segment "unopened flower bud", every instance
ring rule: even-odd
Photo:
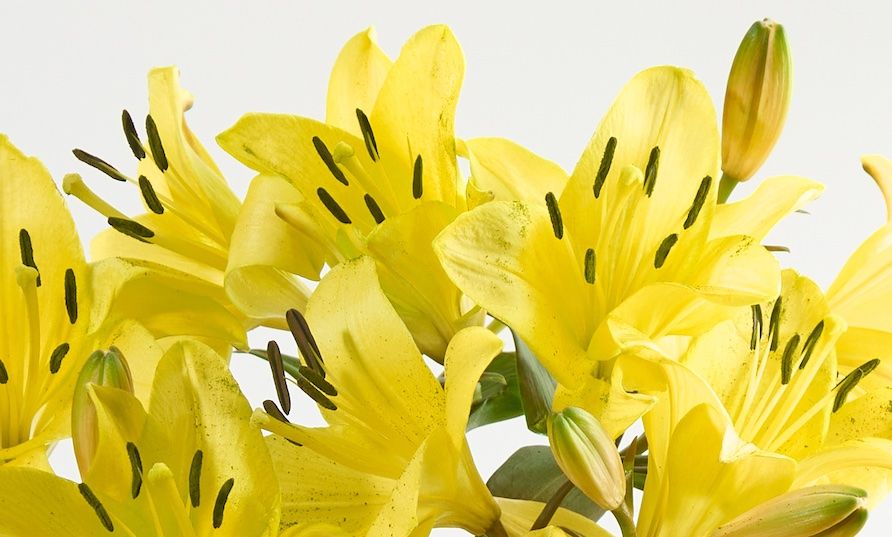
[[[622,504],[626,491],[626,481],[622,462],[613,440],[608,435],[597,419],[583,409],[573,407],[569,407],[551,416],[547,422],[547,432],[555,460],[568,479],[581,491],[593,501],[606,510],[614,510]]]
[[[119,350],[113,347],[108,351],[97,350],[88,358],[81,370],[75,385],[72,407],[72,436],[74,450],[78,466],[82,476],[87,474],[94,457],[98,442],[99,433],[96,409],[93,401],[90,396],[88,386],[92,384],[124,390],[132,394],[134,390],[132,379],[128,364]]]
[[[787,114],[792,88],[792,62],[783,27],[774,21],[766,19],[753,24],[743,39],[735,56],[728,80],[724,104],[722,131],[722,169],[726,178],[737,182],[744,181],[752,177],[767,158],[779,137]]]
[[[715,530],[711,537],[810,537],[814,536],[829,537],[846,537],[856,535],[864,525],[867,518],[866,499],[867,495],[865,491],[857,488],[843,485],[817,485],[789,492],[776,497],[746,512]]]

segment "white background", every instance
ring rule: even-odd
[[[383,48],[395,58],[402,43],[419,27],[436,22],[449,23],[464,48],[468,65],[456,125],[458,136],[496,135],[509,137],[571,170],[599,119],[623,84],[637,71],[655,64],[677,64],[695,69],[715,98],[719,111],[728,68],[740,38],[753,21],[769,16],[785,24],[793,50],[796,83],[786,131],[759,176],[792,172],[825,182],[828,192],[810,208],[811,215],[793,214],[769,240],[792,247],[781,259],[826,286],[858,243],[885,220],[880,194],[860,168],[859,155],[876,151],[892,155],[892,50],[887,3],[829,2],[684,2],[631,5],[621,2],[473,2],[456,0],[424,6],[419,2],[192,2],[154,1],[139,5],[123,2],[0,2],[0,128],[25,152],[39,156],[58,180],[65,172],[80,171],[94,188],[131,215],[140,211],[137,194],[80,165],[69,152],[79,146],[129,171],[133,161],[120,130],[120,110],[126,107],[138,118],[146,112],[145,74],[152,65],[178,64],[184,84],[197,98],[188,120],[241,196],[252,174],[217,149],[212,138],[247,111],[277,111],[322,118],[329,69],[342,44],[357,31],[374,24]],[[481,472],[487,476],[515,447],[538,440],[515,421],[470,434]],[[232,360],[237,377],[254,405],[272,393],[266,367],[238,355]],[[75,200],[69,200],[85,244],[105,223]],[[885,535],[892,526],[892,502],[873,512],[865,535]],[[64,444],[52,458],[62,472],[72,476],[72,461]],[[255,346],[261,345],[270,333],[255,335]]]

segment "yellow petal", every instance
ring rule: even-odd
[[[830,445],[856,439],[871,437],[883,438],[892,440],[892,386],[886,386],[880,389],[869,392],[854,400],[850,400],[835,413],[831,416],[830,427],[826,444]]]
[[[470,162],[471,175],[477,188],[483,191],[491,191],[495,200],[510,201],[516,200],[538,202],[550,191],[559,197],[569,178],[568,174],[557,164],[538,155],[509,140],[501,138],[475,138],[463,141],[460,147]]]
[[[615,137],[617,142],[607,182],[616,182],[622,169],[629,165],[645,171],[653,147],[659,147],[659,161],[651,211],[652,227],[667,231],[676,224],[679,217],[688,210],[704,176],[710,176],[717,182],[720,144],[715,112],[710,96],[701,82],[689,71],[674,67],[652,67],[639,73],[625,86],[600,124],[573,172],[561,198],[561,207],[567,223],[581,244],[596,244],[596,236],[588,223],[597,203],[592,190],[609,138]]]
[[[841,336],[837,343],[837,353],[840,372],[844,374],[865,363],[876,358],[880,359],[880,365],[860,382],[858,386],[870,390],[880,389],[886,386],[892,385],[892,368],[886,365],[892,363],[892,332],[854,327],[849,327]]]
[[[710,233],[711,238],[734,235],[747,235],[760,242],[780,220],[820,196],[824,189],[822,184],[802,177],[794,176],[778,176],[765,179],[760,183],[755,192],[742,200],[717,206]]]
[[[865,439],[851,440],[830,446],[810,457],[800,462],[799,469],[796,476],[796,487],[803,486],[822,481],[831,474],[835,477],[834,482],[859,486],[859,484],[845,479],[847,471],[865,468],[875,468],[887,471],[892,470],[892,440],[877,438],[863,438]]]
[[[881,155],[865,155],[861,157],[863,169],[875,180],[883,195],[887,210],[887,221],[892,221],[892,183],[892,161]]]
[[[405,194],[410,194],[414,162],[420,154],[423,162],[423,185],[424,199],[442,201],[451,205],[455,204],[457,170],[453,129],[455,112],[464,71],[464,59],[460,48],[448,26],[438,25],[421,29],[406,43],[390,70],[381,88],[370,118],[380,150],[382,163],[391,179],[403,185]]]
[[[79,491],[76,484],[46,472],[25,468],[7,467],[0,468],[0,534],[16,537],[48,536],[73,537],[108,536],[109,532],[102,524],[96,513],[85,500]]]
[[[544,207],[517,202],[491,202],[460,216],[436,239],[434,247],[447,273],[468,296],[492,315],[513,328],[561,384],[573,388],[582,385],[586,366],[585,351],[593,330],[590,326],[594,315],[589,309],[587,298],[590,293],[569,241],[556,240],[549,217]]]
[[[779,265],[774,256],[750,237],[742,236],[731,236],[709,241],[696,267],[692,267],[686,280],[703,295],[717,302],[730,305],[745,306],[777,296],[780,289]]]
[[[480,327],[469,327],[457,333],[450,343],[446,353],[445,367],[446,419],[449,434],[456,449],[460,449],[465,441],[465,431],[475,389],[482,373],[502,349],[503,343],[500,338],[487,329]]]
[[[361,109],[365,114],[370,114],[380,89],[390,69],[392,62],[378,45],[374,29],[370,27],[351,38],[343,47],[336,60],[329,79],[326,109],[326,122],[358,136],[362,136],[357,119],[356,109]]]
[[[530,534],[529,529],[544,507],[544,503],[532,501],[503,498],[496,498],[497,502],[502,510],[502,522],[510,537],[522,537]],[[551,534],[538,532],[532,535],[545,535],[549,537],[554,537],[553,530],[555,526],[569,529],[584,537],[607,537],[611,534],[600,527],[594,522],[585,517],[567,509],[559,508],[552,519]]]

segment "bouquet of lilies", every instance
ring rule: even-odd
[[[89,180],[73,173],[61,179],[62,190],[102,215],[110,228],[93,238],[88,262],[62,197],[43,165],[0,138],[0,536],[187,536],[418,537],[444,526],[483,536],[595,537],[609,534],[598,522],[612,515],[623,536],[843,536],[856,534],[892,484],[892,282],[892,227],[885,225],[859,246],[827,291],[794,269],[784,268],[765,238],[775,224],[821,194],[823,185],[799,176],[764,177],[748,197],[734,196],[734,186],[755,176],[779,137],[791,97],[791,60],[782,26],[767,20],[753,24],[732,61],[720,132],[712,99],[694,73],[671,65],[649,68],[629,80],[601,121],[572,173],[508,140],[496,137],[456,138],[453,123],[465,64],[460,47],[447,26],[424,27],[391,60],[368,30],[347,41],[330,74],[325,121],[283,114],[249,113],[215,139],[219,146],[257,174],[240,200],[184,119],[193,97],[180,86],[176,68],[151,70],[145,124],[122,112],[123,134],[136,162],[117,167],[82,149],[73,150]],[[516,424],[542,435],[543,445],[521,447],[485,482],[475,466],[465,432],[519,416]],[[275,397],[253,410],[228,369],[233,351],[268,362]],[[137,188],[146,212],[129,216],[91,190],[87,182],[109,179]],[[72,437],[80,483],[55,475],[47,460],[54,442]],[[892,160],[866,155],[862,162],[892,208]],[[246,332],[260,326],[289,331],[299,352],[283,354],[284,336],[251,350]],[[316,404],[325,426],[312,426],[291,407],[296,396]]]

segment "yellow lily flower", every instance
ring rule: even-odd
[[[376,260],[383,290],[410,330],[421,351],[442,363],[448,342],[462,328],[481,324],[484,313],[468,302],[443,271],[430,245],[435,236],[469,206],[489,197],[470,185],[467,198],[457,165],[453,123],[464,67],[463,55],[451,31],[446,26],[432,26],[415,33],[393,63],[378,46],[371,29],[355,36],[345,45],[334,66],[329,85],[325,123],[302,117],[270,114],[248,114],[217,138],[221,146],[236,158],[262,175],[253,181],[243,213],[250,211],[256,216],[239,220],[238,239],[253,244],[241,263],[270,268],[227,275],[227,290],[237,304],[249,303],[256,315],[281,316],[284,275],[296,274],[318,280],[320,265],[295,263],[291,251],[319,249],[330,266],[365,254]],[[512,157],[525,151],[496,140],[490,144],[470,142],[460,148],[465,155],[473,147],[472,168],[479,169],[481,188],[498,190],[484,173],[499,151],[509,151]],[[560,176],[555,166],[527,153],[523,162]]]
[[[557,404],[582,406],[597,417],[614,438],[652,404],[652,398],[625,393],[614,378],[613,359],[630,346],[649,346],[664,336],[696,336],[731,314],[730,306],[750,304],[776,295],[779,283],[777,262],[758,243],[762,226],[768,228],[788,211],[815,194],[817,184],[800,178],[776,178],[778,200],[738,225],[716,209],[715,175],[718,170],[719,139],[714,109],[704,87],[688,70],[661,66],[641,72],[628,83],[602,121],[560,197],[551,193],[535,203],[491,202],[461,216],[438,237],[434,246],[447,273],[470,298],[511,328],[527,343],[561,386]],[[730,209],[736,213],[754,208],[747,204]]]
[[[12,536],[104,536],[112,533],[133,536],[204,536],[217,529],[223,535],[258,536],[277,535],[280,500],[270,459],[259,430],[250,425],[251,409],[227,369],[225,361],[211,349],[199,343],[185,341],[172,346],[158,363],[148,413],[136,398],[122,390],[93,385],[90,393],[97,410],[100,434],[94,463],[80,485],[39,470],[6,466],[0,469],[0,534]]]
[[[193,98],[179,83],[178,71],[175,67],[153,68],[148,75],[149,97],[149,113],[146,118],[146,139],[142,140],[129,113],[125,109],[122,120],[125,137],[137,161],[136,179],[129,177],[106,162],[79,149],[74,151],[77,158],[118,181],[132,183],[139,193],[148,212],[131,218],[101,198],[76,174],[66,176],[63,186],[66,193],[74,196],[107,218],[111,228],[95,237],[90,247],[94,259],[115,257],[126,258],[135,269],[167,267],[167,272],[188,274],[206,301],[218,304],[244,326],[239,333],[231,334],[226,331],[203,339],[223,352],[228,346],[246,347],[244,328],[251,324],[229,300],[223,290],[223,278],[230,252],[230,243],[241,204],[209,155],[185,122],[184,113],[192,106]],[[301,297],[305,301],[306,291]]]
[[[501,339],[482,327],[466,328],[453,338],[446,353],[445,389],[441,386],[424,361],[402,321],[380,289],[373,259],[363,257],[339,264],[328,273],[310,299],[306,318],[326,374],[314,393],[328,427],[318,428],[305,427],[257,410],[255,420],[275,435],[267,438],[283,496],[283,526],[329,524],[353,536],[383,536],[426,535],[433,526],[460,527],[477,535],[497,530],[500,511],[474,466],[464,433],[477,380],[502,347]]]

